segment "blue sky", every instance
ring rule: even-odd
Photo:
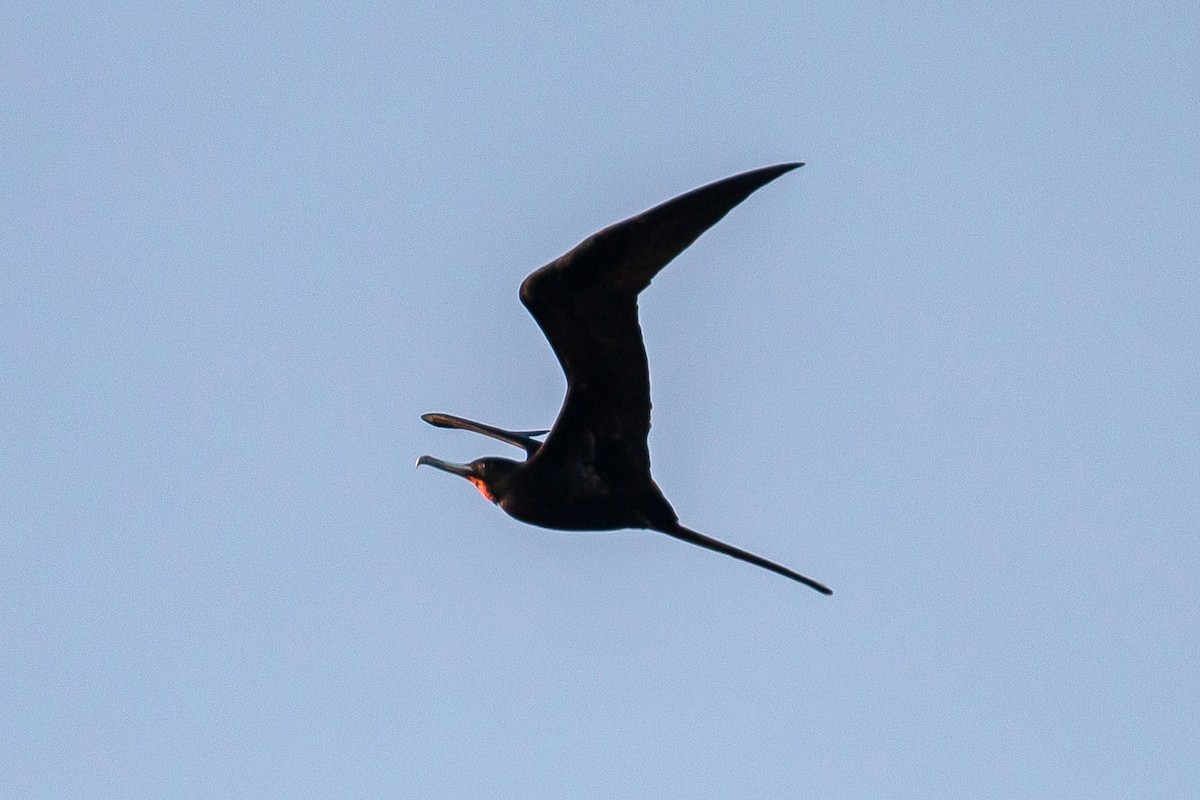
[[[0,14],[0,706],[0,794],[17,797],[1184,797],[1200,787],[1200,543],[1200,114],[1200,14],[1192,4],[749,3],[703,8],[687,4],[372,5],[10,4]],[[546,342],[515,296],[521,278],[597,229],[707,181],[790,159],[809,162],[751,197],[664,272],[641,299],[653,383],[655,476],[687,525],[778,560],[835,588],[831,599],[734,561],[650,533],[564,534],[519,525],[451,476],[412,467],[421,452],[457,459],[508,453],[502,444],[421,424],[421,412],[444,411],[519,429],[549,426],[565,384]]]

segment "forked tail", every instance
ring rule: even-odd
[[[766,569],[803,584],[825,595],[832,595],[832,590],[822,584],[783,566],[746,551],[684,527],[675,522],[674,528],[659,529],[660,531],[676,538],[732,557]]]

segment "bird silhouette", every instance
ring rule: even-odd
[[[753,192],[803,163],[785,163],[742,173],[698,188],[593,234],[570,251],[530,274],[519,287],[521,300],[545,334],[567,377],[567,392],[562,408],[550,431],[509,431],[447,414],[424,414],[421,419],[434,426],[472,431],[526,450],[524,462],[490,456],[459,465],[426,455],[416,461],[468,479],[487,498],[515,519],[541,527],[563,530],[651,529],[772,571],[829,595],[830,588],[772,561],[682,526],[676,513],[651,476],[648,443],[651,407],[648,363],[638,317],[637,296],[662,268]]]

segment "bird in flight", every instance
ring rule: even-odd
[[[770,570],[828,595],[830,588],[772,561],[684,527],[651,476],[648,443],[651,407],[648,363],[638,317],[637,296],[662,268],[753,192],[803,163],[785,163],[742,173],[699,188],[593,234],[570,251],[530,274],[520,286],[520,298],[548,339],[567,377],[567,392],[562,408],[550,431],[510,431],[442,413],[424,414],[422,419],[433,426],[473,431],[525,450],[525,461],[488,456],[460,465],[423,454],[416,462],[466,478],[488,499],[517,520],[542,527],[563,530],[651,529]]]

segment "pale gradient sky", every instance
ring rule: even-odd
[[[287,4],[11,4],[0,10],[0,745],[2,797],[839,798],[1188,797],[1200,787],[1200,427],[1200,13],[1194,3],[810,4]],[[654,382],[654,474],[687,525],[778,560],[835,588],[829,599],[763,571],[647,532],[588,535],[547,532],[509,520],[460,480],[412,465],[421,452],[456,459],[516,452],[477,436],[425,427],[418,414],[440,410],[519,429],[549,426],[563,397],[562,373],[515,293],[522,277],[600,227],[721,176],[789,159],[809,162],[751,197],[659,276],[640,304]]]

